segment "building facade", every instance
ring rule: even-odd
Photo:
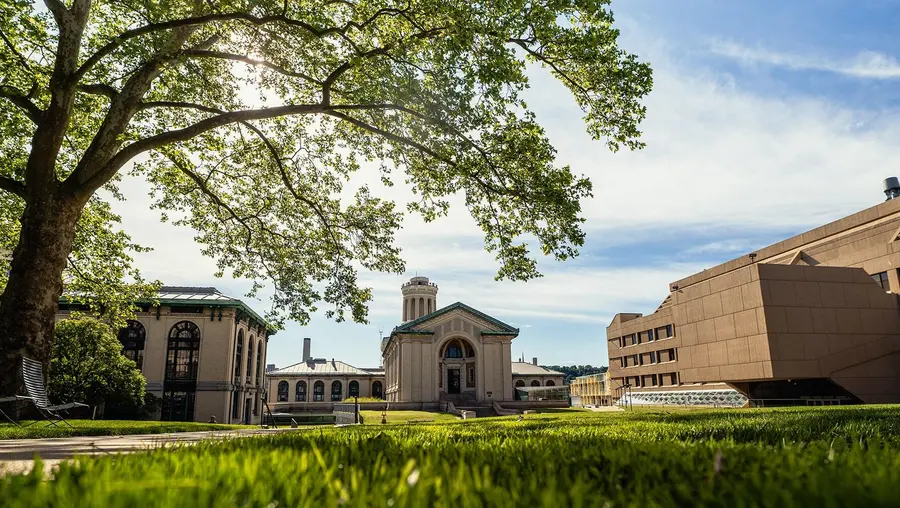
[[[330,413],[332,404],[352,397],[384,399],[385,378],[383,369],[367,368],[358,368],[334,359],[315,358],[311,357],[311,338],[304,338],[303,361],[268,373],[268,401],[272,410],[279,412],[314,411],[319,410]]]
[[[613,400],[608,381],[608,372],[575,377],[569,384],[571,403],[572,407],[588,407],[607,406],[612,405]]]
[[[551,370],[538,365],[538,358],[533,358],[531,364],[524,361],[513,362],[511,367],[514,390],[514,397],[517,401],[522,399],[522,394],[519,390],[526,387],[558,387],[564,385],[565,375],[560,372]]]
[[[724,405],[768,405],[882,403],[900,403],[900,285],[900,199],[891,200],[672,283],[662,304],[651,314],[619,313],[607,329],[610,385],[614,398],[626,398],[635,403],[674,403]]]
[[[511,354],[511,342],[518,335],[519,330],[460,302],[438,309],[437,304],[438,287],[425,277],[414,277],[401,286],[403,306],[401,314],[404,322],[392,330],[391,334],[383,339],[381,348],[385,375],[385,395],[389,402],[436,403],[449,400],[457,404],[498,402],[514,400],[513,365]]]
[[[141,310],[118,334],[125,355],[135,361],[147,380],[147,391],[162,399],[161,420],[184,421],[208,421],[212,416],[220,423],[258,423],[261,417],[264,386],[267,343],[273,333],[260,316],[238,299],[227,296],[212,287],[162,287],[156,304],[139,303]],[[62,302],[56,319],[66,319],[75,311],[85,311],[82,306]]]

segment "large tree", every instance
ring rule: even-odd
[[[364,186],[351,193],[346,187],[351,175],[364,166],[388,183],[400,176],[414,193],[406,207],[430,220],[446,212],[450,196],[461,195],[499,263],[498,278],[525,280],[540,275],[525,242],[537,243],[541,252],[560,260],[574,256],[583,241],[579,201],[591,193],[590,181],[555,163],[555,150],[523,100],[529,62],[546,69],[569,89],[583,112],[588,132],[612,149],[641,147],[638,126],[646,111],[639,101],[651,89],[650,67],[619,47],[608,0],[170,0],[120,1],[7,0],[0,5],[0,193],[5,214],[17,217],[0,222],[13,249],[0,310],[0,395],[20,390],[19,362],[23,355],[49,361],[57,302],[64,289],[62,273],[90,279],[92,270],[74,270],[81,258],[100,275],[127,278],[131,241],[117,232],[106,199],[121,197],[116,186],[125,170],[143,179],[163,214],[195,229],[204,254],[216,258],[220,273],[257,280],[252,295],[268,280],[274,288],[272,319],[302,321],[323,302],[331,318],[364,321],[371,291],[357,283],[358,269],[401,272],[405,267],[393,239],[403,212]],[[110,247],[99,237],[78,238],[89,227],[115,239]],[[119,268],[106,275],[104,258]]]

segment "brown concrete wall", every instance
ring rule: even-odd
[[[829,377],[865,402],[900,401],[900,355],[900,302],[896,294],[886,293],[863,269],[819,266],[760,265],[759,269],[773,370],[772,377],[780,379]]]

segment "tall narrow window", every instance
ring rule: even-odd
[[[283,380],[278,383],[277,391],[278,395],[278,402],[287,402],[288,400],[289,383]]]
[[[295,401],[300,402],[306,402],[306,397],[307,385],[305,381],[298,381],[296,385],[295,392]]]
[[[314,396],[313,401],[320,402],[324,401],[324,383],[321,381],[316,381],[314,384]]]
[[[199,360],[200,330],[194,323],[187,321],[182,321],[173,326],[169,334],[166,368],[166,380],[183,381],[196,381]]]
[[[254,350],[254,346],[255,338],[251,334],[247,343],[248,347],[246,367],[246,380],[249,384],[251,377],[251,375],[254,363],[254,357],[253,359]]]
[[[234,376],[236,380],[235,382],[239,382],[239,379],[241,374],[242,358],[243,358],[242,354],[244,339],[243,330],[239,330],[238,333],[235,352],[235,357]]]
[[[331,392],[331,401],[341,401],[343,398],[342,383],[336,380],[332,383]]]
[[[142,371],[146,336],[146,331],[144,327],[140,322],[132,320],[128,320],[126,326],[119,331],[118,338],[123,347],[123,355],[133,361],[134,361],[138,369]]]
[[[354,380],[349,383],[349,397],[358,397],[359,395],[359,384],[358,382]]]
[[[257,385],[262,385],[262,356],[263,341],[259,340],[256,350],[256,381]]]

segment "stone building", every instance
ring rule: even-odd
[[[283,412],[310,411],[320,410],[330,412],[332,404],[354,396],[380,399],[384,397],[385,376],[382,368],[358,368],[334,359],[316,358],[311,357],[311,338],[304,338],[303,361],[280,369],[276,369],[268,373],[268,399],[273,411]]]
[[[563,373],[548,369],[538,365],[538,360],[535,356],[530,364],[523,359],[512,363],[512,376],[514,389],[526,387],[537,387],[542,386],[551,387],[564,385],[565,376]],[[520,397],[518,392],[515,392],[514,396],[517,401]]]
[[[212,415],[220,423],[256,423],[260,421],[267,343],[273,333],[262,318],[240,300],[226,295],[211,287],[162,287],[157,300],[158,304],[139,303],[141,310],[118,334],[125,355],[135,361],[147,380],[147,391],[163,399],[160,420],[185,421],[208,421]],[[72,311],[85,311],[84,307],[62,301],[56,319],[67,319]]]
[[[382,340],[381,348],[385,373],[385,398],[391,402],[437,403],[445,400],[457,403],[488,403],[514,400],[513,363],[511,355],[511,341],[518,336],[519,330],[460,302],[441,308],[437,306],[438,287],[426,277],[414,277],[401,286],[403,323],[393,329],[390,335]],[[555,379],[549,374],[535,373],[527,379]]]
[[[807,404],[900,403],[900,276],[900,200],[886,190],[888,201],[672,283],[663,302],[652,314],[617,313],[607,329],[610,384],[616,398],[626,397],[634,403],[669,403],[741,405],[749,402],[753,406]]]

